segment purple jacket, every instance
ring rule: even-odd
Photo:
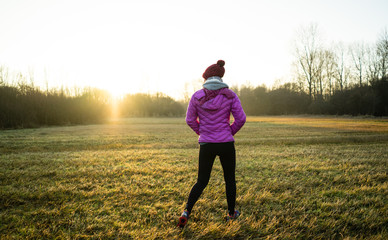
[[[227,88],[223,88],[218,90],[212,90],[202,89],[194,93],[191,99],[187,110],[186,121],[193,131],[199,135],[199,142],[210,143],[215,143],[230,142],[234,141],[233,136],[239,131],[246,121],[246,116],[243,110],[238,96],[231,90]],[[233,124],[230,125],[230,113],[232,113],[234,120]]]

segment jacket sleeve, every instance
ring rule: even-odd
[[[194,97],[192,97],[189,103],[189,104],[186,115],[186,122],[191,129],[196,133],[199,135],[199,125],[197,108],[196,106]]]
[[[242,108],[241,103],[237,95],[236,96],[233,100],[231,111],[234,118],[234,122],[232,123],[231,128],[232,135],[235,135],[242,127],[245,124],[246,120],[246,115]]]

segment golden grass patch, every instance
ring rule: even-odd
[[[261,122],[277,124],[282,124],[300,126],[308,127],[327,128],[337,129],[341,130],[360,131],[383,132],[388,132],[388,119],[366,118],[347,118],[319,117],[284,117],[281,116],[277,117],[248,117],[247,120],[249,122]]]

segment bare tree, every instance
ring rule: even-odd
[[[335,76],[336,80],[339,85],[340,91],[343,91],[346,86],[350,75],[350,71],[347,65],[347,62],[345,52],[345,48],[343,43],[338,43],[334,48],[336,65]]]
[[[301,27],[297,33],[297,37],[295,43],[295,53],[297,60],[298,73],[302,75],[306,83],[307,83],[310,100],[312,100],[313,94],[317,93],[316,92],[316,88],[317,80],[321,74],[322,66],[323,64],[320,57],[321,41],[318,30],[318,26],[315,24],[311,24],[306,27]]]
[[[386,78],[388,73],[388,33],[387,29],[384,29],[379,38],[377,44],[376,49],[377,53],[379,70],[379,74],[381,78]]]
[[[366,61],[367,59],[366,72],[367,78],[369,82],[373,82],[377,80],[379,77],[379,63],[377,53],[376,46],[368,46],[366,49]]]
[[[364,66],[366,61],[365,56],[366,58],[366,48],[364,43],[362,42],[358,43],[354,43],[354,44],[350,46],[350,54],[352,58],[353,62],[353,64],[357,72],[357,76],[359,81],[359,86],[362,86],[364,75],[365,70],[365,66]]]
[[[8,68],[4,67],[6,66],[1,66],[0,64],[0,85],[4,84],[8,81],[9,73]]]
[[[316,91],[315,95],[318,96],[322,97],[323,95],[323,91],[324,75],[325,54],[324,50],[319,50],[318,53],[317,60],[317,64],[315,69],[316,81]]]
[[[328,91],[328,96],[331,97],[334,91],[334,82],[335,71],[337,67],[336,64],[337,66],[335,59],[335,55],[333,52],[333,51],[327,49],[325,50],[324,51],[324,56],[323,54],[324,60],[324,75],[328,88],[327,93]]]

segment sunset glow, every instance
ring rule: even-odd
[[[105,89],[117,97],[126,93],[143,92],[147,93],[162,92],[176,98],[181,98],[183,89],[187,83],[200,78],[205,68],[219,59],[224,59],[226,63],[225,81],[232,85],[250,84],[271,86],[276,81],[285,81],[291,79],[290,69],[293,60],[292,51],[292,42],[297,28],[304,24],[315,22],[321,26],[328,40],[349,42],[358,41],[373,42],[378,34],[388,23],[388,17],[383,9],[388,9],[388,3],[384,1],[256,1],[159,1],[53,1],[46,0],[27,1],[0,1],[0,26],[2,30],[0,41],[0,64],[33,76],[37,85],[53,87],[62,86],[90,86]]]

